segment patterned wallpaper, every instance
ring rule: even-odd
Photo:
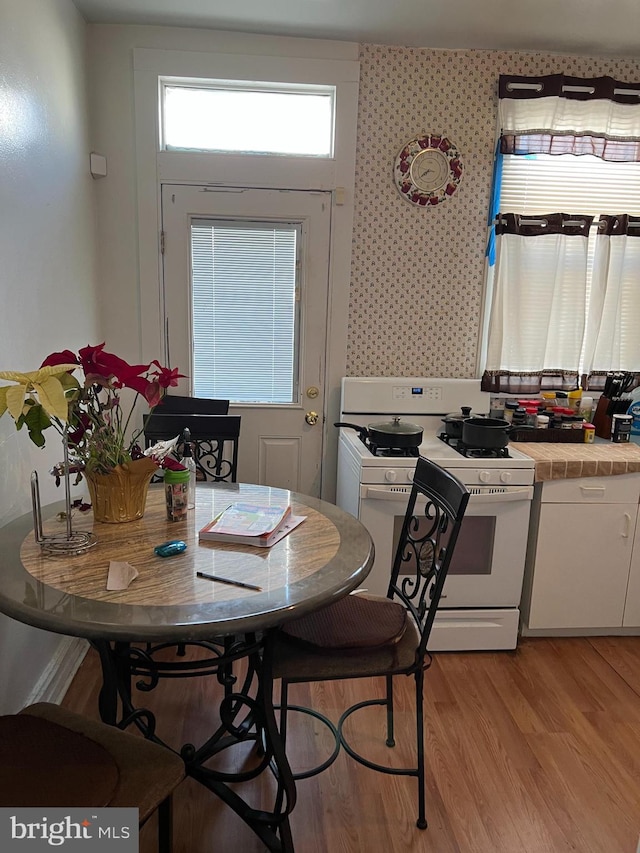
[[[607,75],[631,82],[640,81],[640,60],[468,50],[453,51],[362,45],[358,124],[355,203],[347,361],[347,375],[475,377],[482,304],[486,227],[496,126],[498,76],[502,73],[525,74],[563,73],[585,77]],[[406,141],[427,133],[443,133],[459,148],[464,166],[464,176],[457,193],[441,204],[427,209],[405,202],[393,183],[393,162]]]

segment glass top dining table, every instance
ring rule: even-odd
[[[132,688],[133,676],[147,676],[152,683],[183,668],[183,675],[216,675],[222,684],[221,672],[231,673],[235,660],[247,659],[249,675],[241,686],[227,687],[221,705],[227,704],[224,716],[230,724],[217,729],[206,743],[198,747],[188,744],[180,751],[189,774],[220,796],[250,825],[271,851],[293,851],[288,818],[295,802],[295,786],[274,717],[268,640],[280,624],[332,603],[360,586],[373,565],[374,551],[370,534],[357,519],[330,503],[287,490],[245,483],[197,484],[195,507],[182,522],[167,521],[163,486],[151,486],[143,518],[123,524],[94,523],[91,513],[74,513],[73,530],[91,530],[98,540],[94,548],[78,555],[46,556],[34,539],[31,512],[0,529],[4,568],[0,574],[0,611],[17,620],[45,630],[88,639],[100,654],[103,678],[99,709],[103,721],[117,723],[138,712]],[[198,531],[235,501],[266,504],[290,504],[294,515],[306,516],[304,522],[270,548],[198,540]],[[206,765],[214,754],[238,741],[252,738],[261,743],[254,775],[270,768],[279,782],[273,808],[254,809],[229,789],[228,774],[219,776]],[[156,663],[153,648],[194,643],[210,652],[209,664],[192,672],[188,662]],[[110,562],[126,562],[139,573],[125,590],[106,590]],[[57,519],[64,502],[42,508],[44,534],[62,532],[66,522]],[[184,552],[164,559],[154,554],[155,546],[176,538],[188,544]],[[145,736],[158,740],[150,712],[135,719]],[[197,571],[260,587],[260,591],[198,577]],[[240,732],[232,720],[247,712],[256,718]]]

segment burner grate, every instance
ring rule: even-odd
[[[370,442],[366,444],[372,455],[380,457],[396,458],[400,457],[402,458],[419,457],[419,447],[396,448],[388,447],[380,447]]]
[[[453,448],[461,455],[470,458],[484,459],[491,458],[511,458],[507,447],[497,448],[479,447],[467,445],[460,439],[453,438],[445,433],[440,433],[439,438]]]

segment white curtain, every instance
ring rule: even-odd
[[[496,231],[496,263],[486,369],[494,372],[506,367],[515,373],[554,371],[573,371],[577,376],[585,328],[586,304],[585,282],[586,278],[588,233],[592,217],[583,217],[578,220],[562,213],[539,218],[520,217],[510,214],[500,217]]]
[[[532,392],[545,387],[574,387],[579,375],[612,371],[640,372],[640,217],[627,215],[640,212],[629,208],[617,216],[598,214],[618,212],[607,209],[630,196],[625,187],[626,164],[640,161],[640,84],[623,83],[606,77],[586,79],[556,75],[534,78],[502,75],[499,83],[501,134],[495,174],[505,176],[501,157],[524,163],[519,194],[513,207],[505,207],[497,187],[495,193],[495,266],[489,278],[491,300],[482,388],[489,391]],[[530,177],[553,158],[543,154],[594,154],[619,171],[599,210],[570,207],[568,212],[540,214],[545,197],[552,204],[563,204],[562,186],[570,205],[579,197],[571,191],[573,176],[563,184],[530,184]],[[562,158],[584,163],[581,157]],[[595,192],[592,203],[603,194]],[[533,159],[516,156],[534,154]]]
[[[623,370],[628,371],[640,371],[640,218],[627,216],[614,217],[601,217],[596,239],[584,358],[584,368],[587,373]]]

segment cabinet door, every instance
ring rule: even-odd
[[[552,503],[541,506],[528,628],[609,628],[622,626],[637,510],[637,504],[566,504]]]
[[[640,509],[636,526],[633,550],[627,590],[623,624],[626,627],[640,627]]]

